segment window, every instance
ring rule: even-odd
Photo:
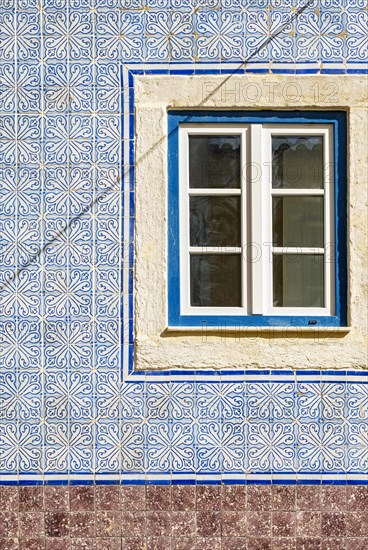
[[[177,154],[174,159],[170,150],[169,217],[169,255],[169,325],[197,326],[203,323],[221,323],[239,325],[341,325],[341,280],[344,269],[342,254],[339,266],[336,259],[345,247],[337,249],[336,236],[341,233],[336,210],[337,199],[344,195],[337,185],[338,163],[335,158],[337,135],[335,122],[314,119],[301,122],[292,120],[274,122],[266,117],[257,120],[239,115],[230,117],[224,115],[225,119],[198,115],[177,117]],[[175,242],[170,241],[175,234]]]

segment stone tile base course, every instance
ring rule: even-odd
[[[0,486],[0,550],[368,550],[368,486],[272,486],[264,485],[242,486],[238,485],[208,486],[153,485],[140,486]]]

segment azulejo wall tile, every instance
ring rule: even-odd
[[[365,0],[309,2],[306,10],[301,0],[53,0],[9,0],[1,5],[0,72],[0,264],[0,469],[7,474],[59,474],[64,481],[71,475],[108,474],[114,477],[173,479],[177,475],[219,480],[222,475],[290,475],[294,481],[300,473],[315,476],[364,472],[367,468],[367,388],[362,379],[351,382],[337,374],[322,383],[320,376],[311,381],[290,373],[289,378],[227,379],[227,374],[197,379],[191,374],[180,380],[161,372],[147,381],[151,373],[132,373],[132,276],[133,248],[131,227],[134,222],[134,189],[122,201],[122,184],[127,190],[134,160],[132,152],[122,151],[133,135],[124,135],[123,121],[134,124],[133,105],[122,93],[133,89],[133,77],[121,83],[121,67],[145,61],[144,72],[161,63],[162,70],[181,69],[181,63],[217,61],[226,69],[227,62],[262,61],[267,72],[277,60],[294,67],[295,61],[333,62],[342,73],[344,58],[357,63],[366,61]]]
[[[368,22],[368,12],[358,11],[360,12],[349,14],[347,20],[347,58],[350,60],[359,60],[363,61],[368,56],[366,56],[368,45],[368,40],[366,30]]]
[[[18,372],[0,374],[0,387],[1,395],[0,418],[6,420],[12,420],[16,421],[17,419],[25,421],[40,418],[41,414],[42,398],[42,382],[40,372],[26,372],[22,371]]]
[[[0,350],[0,364],[2,372],[9,370],[10,371],[18,369],[28,369],[39,366],[41,354],[41,327],[39,321],[33,321],[20,318],[12,320],[5,320],[1,315],[0,328],[0,341],[1,345]]]
[[[0,272],[1,295],[0,302],[0,316],[5,317],[18,317],[28,318],[37,317],[39,312],[41,302],[40,289],[40,273],[36,266],[21,271],[16,278],[12,270],[5,270]]]
[[[195,15],[195,29],[198,34],[196,42],[196,56],[202,59],[216,60],[223,59],[237,59],[243,57],[243,44],[244,24],[243,13],[240,11],[208,11],[200,10]]]
[[[120,357],[121,328],[120,324],[114,320],[101,318],[96,326],[96,366],[101,367],[118,368],[120,364]]]
[[[90,369],[92,360],[92,351],[91,342],[93,334],[90,321],[53,320],[49,319],[45,328],[45,364],[47,368],[64,370],[71,369],[72,371],[78,369]]]

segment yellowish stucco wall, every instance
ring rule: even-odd
[[[261,75],[231,76],[141,76],[135,78],[136,140],[135,314],[136,369],[185,368],[277,368],[310,368],[333,369],[367,368],[367,320],[368,274],[367,203],[368,154],[367,132],[368,120],[368,80],[366,76],[349,75],[343,76],[320,75],[310,76]],[[275,330],[227,332],[220,328],[216,333],[170,332],[166,330],[167,271],[167,109],[295,109],[346,110],[348,114],[348,199],[347,211],[348,231],[348,330],[323,331],[319,329],[296,330],[292,332]]]

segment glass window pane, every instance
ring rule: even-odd
[[[241,254],[217,254],[199,255],[195,254],[190,256],[190,269],[191,303],[192,306],[223,307],[241,307]]]
[[[272,136],[272,188],[324,188],[323,182],[324,178],[323,169],[323,136]]]
[[[240,136],[225,136],[215,135],[213,136],[189,136],[189,182],[190,188],[240,188]]]
[[[324,248],[324,197],[288,196],[278,196],[273,198],[273,246],[288,246],[313,247]]]
[[[240,197],[191,196],[190,199],[190,246],[241,246],[241,232]]]
[[[273,257],[273,303],[274,307],[324,307],[324,255],[297,254],[293,255],[279,255],[275,254]]]

